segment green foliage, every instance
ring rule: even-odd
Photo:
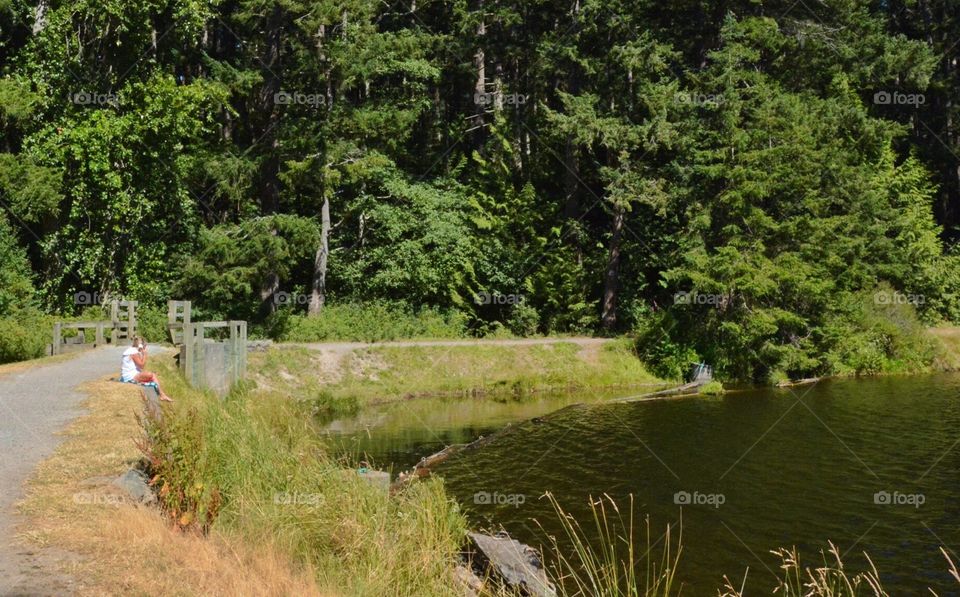
[[[649,315],[639,323],[637,328],[636,349],[641,359],[654,374],[663,379],[678,380],[684,379],[693,365],[701,361],[697,353],[692,347],[673,340],[670,331],[678,324],[670,314],[663,312]]]
[[[666,376],[679,377],[694,357],[708,361],[726,378],[749,379],[916,366],[856,331],[845,349],[839,331],[883,328],[846,303],[886,283],[892,291],[925,298],[915,306],[925,324],[960,319],[960,256],[943,248],[958,220],[955,122],[960,116],[952,68],[938,68],[957,35],[957,19],[891,4],[838,3],[804,8],[739,1],[678,8],[670,17],[654,3],[525,3],[509,0],[477,8],[462,2],[405,13],[373,0],[203,3],[180,0],[80,2],[47,6],[43,20],[33,23],[34,7],[16,0],[0,13],[0,204],[18,228],[17,245],[47,311],[76,311],[70,299],[76,291],[125,296],[159,307],[168,298],[190,299],[199,319],[246,319],[253,335],[315,339],[563,333],[639,333],[642,354]],[[357,312],[386,303],[403,323],[375,325]],[[923,106],[873,100],[876,92],[925,95]],[[523,296],[520,305],[482,304],[473,298],[480,293]],[[711,298],[711,304],[671,304],[678,291]]]
[[[41,357],[45,354],[46,347],[51,341],[51,330],[55,318],[44,314],[33,308],[19,310],[15,315],[0,317],[0,363],[5,363]]]
[[[513,334],[523,337],[535,335],[538,331],[539,319],[539,314],[536,308],[523,301],[512,306],[509,318],[506,323],[507,326]]]
[[[466,322],[463,316],[455,312],[443,313],[436,309],[426,308],[415,311],[401,303],[372,302],[361,304],[328,305],[317,317],[291,316],[278,340],[298,342],[349,341],[375,342],[413,338],[461,338],[467,335]]]
[[[296,303],[296,297],[304,296],[303,287],[289,284],[294,273],[307,267],[311,260],[317,236],[316,227],[310,219],[287,215],[278,215],[248,220],[239,225],[223,225],[201,231],[198,251],[184,259],[179,268],[180,274],[173,287],[174,296],[181,296],[192,300],[199,317],[214,319],[243,319],[260,320],[289,299]],[[284,301],[277,300],[277,292],[283,292]]]
[[[170,338],[167,327],[168,320],[166,308],[156,307],[142,304],[137,307],[136,313],[137,321],[137,334],[142,336],[152,343],[165,343],[170,342]]]
[[[724,389],[722,383],[714,380],[707,383],[702,386],[698,389],[698,392],[703,395],[715,396],[720,395],[724,393]]]
[[[30,267],[23,250],[19,246],[13,230],[5,216],[0,215],[0,317],[14,316],[17,312],[30,306],[34,298],[34,289],[32,284]]]

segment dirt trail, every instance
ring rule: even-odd
[[[558,338],[497,339],[487,340],[472,339],[458,340],[393,341],[372,343],[358,342],[327,342],[305,343],[283,343],[278,346],[301,346],[316,350],[320,350],[344,353],[359,349],[379,347],[414,347],[418,346],[429,347],[484,346],[508,346],[541,345],[568,343],[575,344],[583,348],[597,347],[612,340],[605,338],[575,337]]]
[[[51,454],[62,439],[55,434],[83,412],[79,405],[85,396],[76,387],[81,384],[119,371],[120,357],[123,347],[108,346],[88,351],[67,360],[14,371],[0,375],[0,596],[64,595],[73,592],[73,580],[52,574],[48,555],[36,555],[30,546],[20,543],[15,536],[17,523],[21,522],[15,508],[16,502],[23,497],[23,485],[37,465]]]

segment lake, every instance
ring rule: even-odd
[[[398,472],[450,443],[465,442],[494,432],[512,421],[525,421],[480,449],[461,452],[435,469],[478,527],[502,527],[520,540],[537,546],[545,543],[543,531],[559,533],[556,515],[542,495],[551,491],[565,510],[589,524],[589,497],[608,494],[623,506],[633,494],[637,519],[650,515],[655,541],[667,524],[683,523],[683,554],[678,574],[686,595],[715,594],[725,574],[739,580],[749,566],[748,594],[769,594],[780,561],[769,551],[796,545],[806,565],[817,565],[829,539],[840,548],[848,571],[865,569],[865,550],[875,563],[890,594],[921,594],[928,585],[943,595],[959,593],[938,547],[960,548],[960,374],[829,380],[790,389],[749,389],[714,398],[697,397],[630,403],[605,403],[606,396],[546,396],[520,402],[480,400],[422,400],[385,405],[356,419],[334,422],[329,433],[344,451]],[[527,420],[578,402],[587,402],[535,421]]]

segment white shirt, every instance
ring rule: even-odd
[[[138,373],[137,367],[132,358],[132,356],[138,354],[138,348],[131,346],[126,349],[123,353],[121,361],[121,381],[132,381]]]

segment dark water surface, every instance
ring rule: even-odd
[[[890,594],[924,594],[928,585],[943,595],[960,595],[957,584],[951,581],[939,547],[960,548],[960,374],[829,381],[788,390],[761,389],[729,394],[720,398],[695,398],[625,404],[596,403],[572,408],[498,437],[483,449],[461,453],[436,469],[477,526],[501,525],[518,538],[539,546],[545,539],[535,520],[551,533],[560,532],[551,505],[540,497],[546,490],[554,494],[564,509],[589,523],[588,498],[606,493],[624,505],[632,493],[638,518],[649,513],[655,532],[683,518],[683,555],[678,576],[687,595],[715,594],[724,574],[739,580],[748,565],[750,594],[768,594],[780,561],[768,552],[782,546],[796,546],[807,565],[817,565],[829,539],[839,547],[848,570],[867,567],[862,551],[870,554]],[[499,405],[475,401],[429,401],[396,405],[367,419],[334,426],[352,453],[368,453],[378,464],[399,470],[449,443],[466,441],[499,428],[511,420],[523,420],[585,398],[581,396]]]

